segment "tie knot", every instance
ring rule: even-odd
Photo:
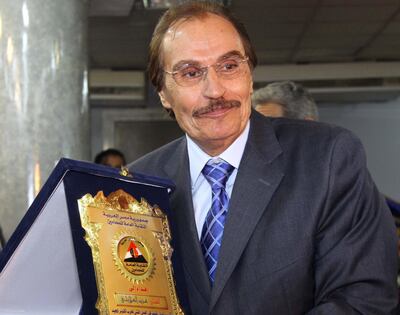
[[[234,169],[234,167],[228,163],[222,160],[214,161],[211,158],[204,167],[202,173],[205,177],[213,189],[225,188],[226,183],[229,177]]]

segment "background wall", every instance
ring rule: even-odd
[[[169,142],[183,135],[183,133],[175,121],[170,118],[160,105],[156,108],[135,108],[125,109],[121,108],[117,109],[96,107],[91,110],[91,137],[92,161],[96,154],[102,150],[110,148],[116,148],[124,153],[127,163],[131,162]]]

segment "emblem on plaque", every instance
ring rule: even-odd
[[[124,236],[118,241],[115,247],[114,257],[116,265],[127,278],[137,283],[141,282],[151,276],[155,267],[154,257],[150,250],[143,240],[137,237],[131,236]]]

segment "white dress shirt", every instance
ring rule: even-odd
[[[226,191],[230,199],[240,162],[242,157],[247,140],[250,126],[250,120],[247,124],[241,135],[222,153],[218,156],[212,157],[206,153],[186,134],[191,179],[192,197],[196,224],[199,240],[201,237],[202,229],[208,212],[211,207],[212,197],[211,186],[201,172],[203,168],[209,159],[222,159],[234,167],[234,169],[226,184]]]

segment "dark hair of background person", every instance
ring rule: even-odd
[[[110,166],[114,167],[118,167],[126,165],[126,162],[124,154],[120,151],[116,149],[111,148],[106,150],[105,150],[98,153],[93,161],[97,164],[107,165]],[[108,159],[111,156],[120,158],[122,163],[120,166],[116,166],[109,164]]]
[[[209,2],[193,2],[191,1],[179,6],[171,8],[165,13],[159,21],[153,33],[149,48],[149,56],[148,71],[149,77],[152,83],[160,93],[164,84],[164,70],[162,48],[162,43],[165,35],[169,28],[179,21],[205,17],[209,14],[214,14],[228,20],[234,27],[240,36],[246,55],[249,59],[250,68],[254,69],[257,64],[257,58],[248,34],[243,24],[228,10],[220,4]]]
[[[279,82],[276,82],[269,84],[262,88],[256,90],[252,96],[252,103],[253,107],[260,106],[267,103],[272,103],[280,105],[283,111],[283,117],[295,119],[305,119],[318,120],[318,111],[316,103],[310,93],[300,84],[290,81],[283,81]]]

